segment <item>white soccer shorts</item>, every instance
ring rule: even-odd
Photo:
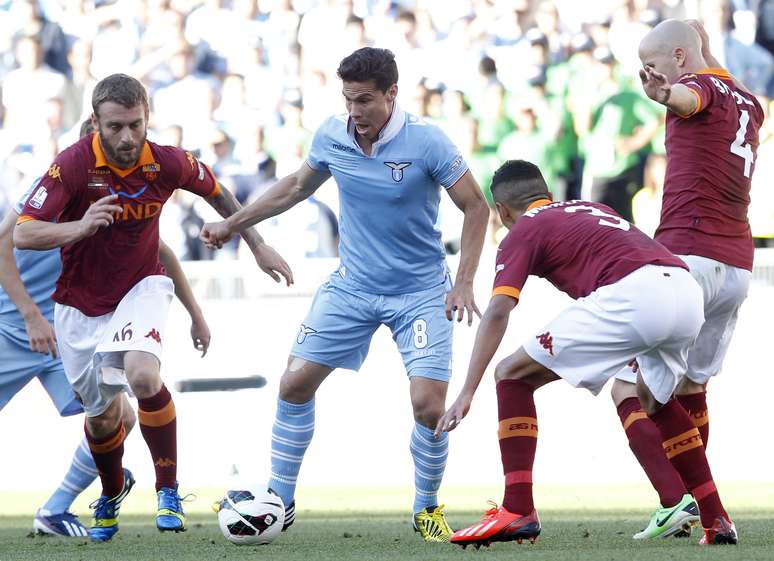
[[[173,282],[167,276],[153,275],[140,280],[123,298],[113,312],[95,317],[87,316],[77,309],[66,305],[56,304],[54,318],[58,346],[65,372],[73,388],[82,401],[84,410],[88,417],[95,417],[104,412],[118,393],[125,391],[132,395],[123,367],[123,356],[126,351],[142,351],[155,355],[160,361],[168,311],[174,292]]]
[[[524,349],[530,357],[576,387],[585,388],[597,395],[610,378],[614,377],[625,366],[636,358],[647,386],[659,402],[666,403],[670,398],[680,378],[686,372],[688,348],[696,339],[703,321],[701,289],[687,271],[677,267],[646,265],[613,284],[601,287],[586,297],[577,300],[524,344]]]
[[[747,296],[752,275],[750,271],[728,265],[719,261],[699,256],[681,255],[680,257],[689,267],[691,274],[701,287],[703,295],[705,320],[694,345],[690,348],[688,353],[686,377],[697,384],[706,384],[710,378],[720,372],[736,325],[739,309]],[[624,368],[615,378],[632,383],[636,382],[636,374],[629,368]]]

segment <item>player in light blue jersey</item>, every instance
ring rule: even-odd
[[[437,498],[448,452],[447,435],[435,440],[432,430],[443,412],[450,371],[453,315],[460,322],[467,310],[469,326],[477,310],[472,287],[488,220],[488,207],[460,152],[438,128],[404,112],[396,102],[398,73],[393,54],[385,49],[363,48],[346,57],[338,67],[348,114],[329,118],[316,132],[308,158],[298,171],[280,180],[259,199],[224,221],[203,226],[201,239],[211,247],[219,247],[233,235],[251,225],[281,213],[310,196],[332,175],[340,193],[340,267],[319,290],[296,338],[280,387],[277,414],[272,436],[272,469],[269,487],[282,497],[286,507],[286,528],[294,521],[297,474],[314,430],[314,395],[320,384],[336,367],[358,370],[366,356],[373,333],[382,323],[391,329],[410,380],[410,394],[416,423],[409,444],[415,465],[414,527],[426,541],[447,541],[451,532]],[[440,232],[435,225],[442,191],[447,193],[464,214],[460,263],[453,288],[450,282]]]
[[[62,416],[71,416],[83,411],[77,396],[70,386],[59,358],[53,324],[54,303],[51,297],[61,270],[59,249],[43,251],[14,249],[12,242],[13,229],[27,199],[37,186],[37,179],[24,196],[0,223],[0,358],[0,411],[32,378],[38,378]],[[84,437],[77,447],[70,466],[58,489],[36,513],[32,528],[39,533],[73,537],[86,537],[89,531],[69,509],[77,496],[95,480],[97,471],[87,443]],[[162,243],[159,255],[175,285],[176,294],[191,314],[192,324],[191,334],[196,348],[206,353],[210,338],[209,329],[196,302],[185,277],[172,251]],[[123,394],[123,421],[128,432],[135,423],[134,411]]]

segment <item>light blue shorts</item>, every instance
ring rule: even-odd
[[[377,295],[361,291],[346,284],[336,272],[318,289],[310,310],[297,335],[290,355],[333,368],[359,370],[368,353],[372,336],[382,323],[389,327],[400,352],[409,377],[417,376],[447,382],[451,374],[453,322],[445,318],[445,298],[451,286],[449,281],[428,290],[398,295]]]
[[[28,383],[34,378],[38,378],[62,417],[81,413],[83,409],[67,379],[60,359],[34,352],[30,350],[26,331],[12,328],[2,327],[0,333],[0,411]]]

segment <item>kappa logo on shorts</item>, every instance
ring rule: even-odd
[[[402,181],[404,175],[403,170],[411,165],[411,162],[384,162],[386,166],[392,170],[392,179],[396,182]]]
[[[536,338],[541,346],[548,351],[551,356],[554,356],[553,347],[553,340],[550,332],[546,332],[546,333],[536,336]]]
[[[297,336],[297,343],[302,344],[304,343],[308,335],[316,334],[318,331],[303,324],[301,324],[299,332]]]
[[[158,331],[153,328],[149,333],[145,335],[145,338],[150,338],[154,339],[157,343],[161,344],[161,337]]]

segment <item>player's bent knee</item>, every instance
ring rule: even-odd
[[[625,400],[631,397],[638,397],[636,385],[629,382],[616,379],[611,389],[611,397],[615,405],[617,406]]]
[[[529,373],[526,368],[511,356],[504,359],[497,364],[494,374],[496,382],[499,382],[505,380],[510,380],[521,379]]]
[[[315,391],[303,383],[303,377],[298,376],[293,373],[286,371],[281,378],[279,388],[279,399],[290,403],[301,404],[306,403],[314,397]]]

